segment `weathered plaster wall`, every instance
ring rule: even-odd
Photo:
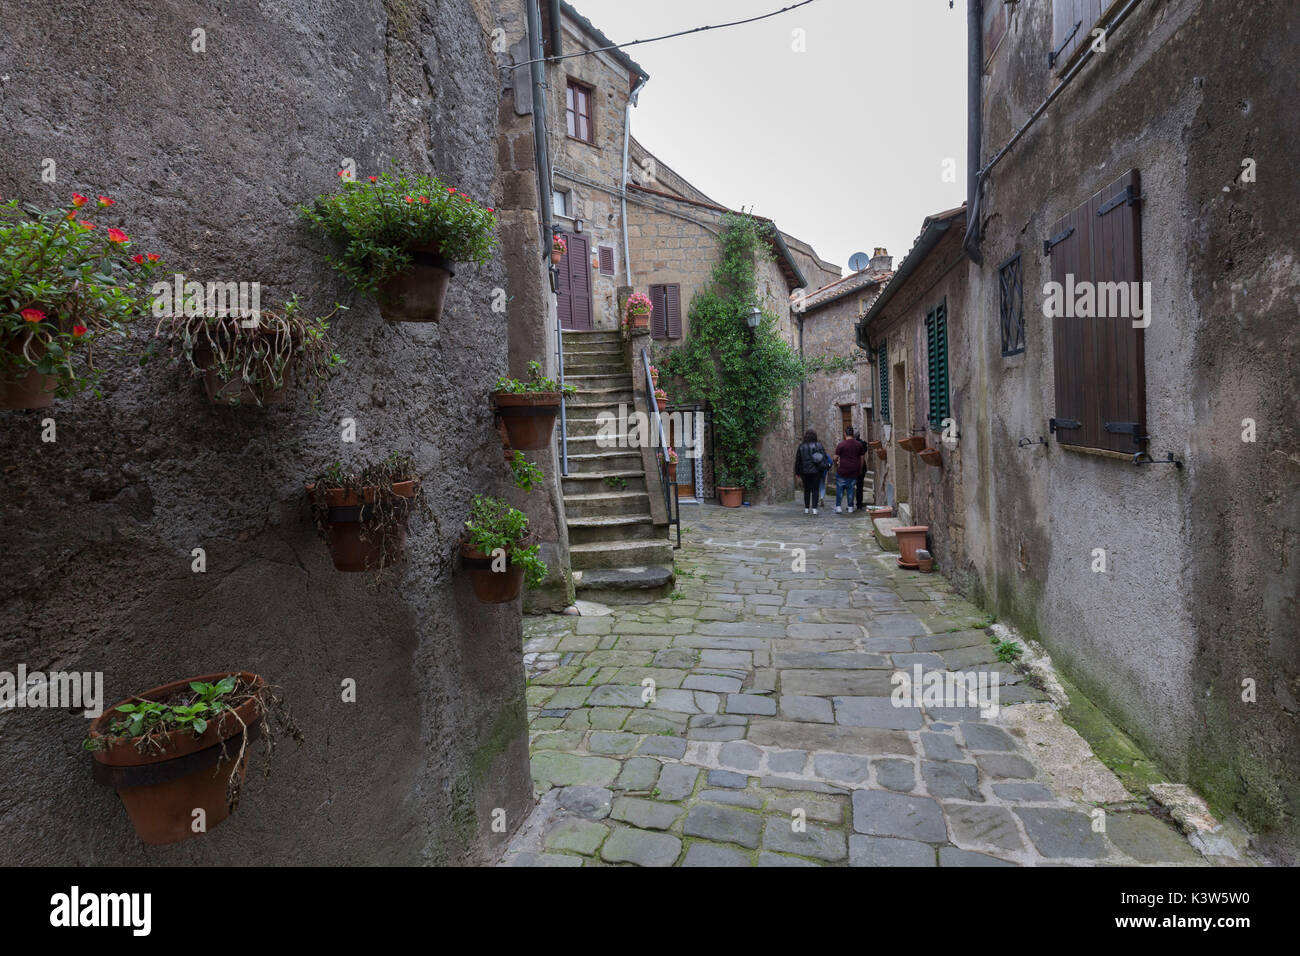
[[[1199,787],[1220,809],[1240,811],[1255,827],[1270,828],[1266,845],[1293,859],[1300,840],[1300,636],[1295,612],[1300,580],[1300,483],[1297,479],[1297,198],[1294,187],[1300,150],[1294,119],[1294,50],[1300,40],[1300,11],[1282,3],[1176,0],[1142,4],[991,176],[984,196],[985,268],[972,271],[972,313],[986,316],[968,385],[989,417],[963,432],[963,451],[976,451],[984,483],[975,489],[967,516],[968,553],[993,608],[1043,640],[1080,685],[1175,773]],[[1041,245],[1055,219],[1133,166],[1142,173],[1142,273],[1152,285],[1154,311],[1146,336],[1147,424],[1154,456],[1172,451],[1187,467],[1134,467],[1126,462],[1042,446],[1017,451],[1017,438],[1045,435],[1053,409],[1051,325],[1042,319],[1042,285],[1051,275]],[[1051,89],[1043,53],[1051,44],[1051,4],[1020,4],[985,79],[985,158],[1002,145]],[[1027,352],[1006,360],[999,354],[997,262],[1023,249]],[[1246,156],[1258,162],[1258,182],[1237,181]],[[1257,422],[1257,441],[1241,442],[1245,418]],[[1108,570],[1092,572],[1095,548],[1106,549]],[[1255,681],[1257,701],[1242,702],[1245,679]]]
[[[481,270],[459,269],[440,326],[385,325],[371,300],[356,299],[334,328],[346,365],[317,410],[297,396],[280,408],[234,412],[210,407],[197,384],[166,364],[107,363],[103,401],[86,396],[56,403],[57,443],[39,441],[41,413],[0,412],[6,493],[1,509],[0,668],[103,670],[109,703],[166,681],[223,668],[253,669],[283,689],[307,737],[303,748],[282,744],[269,780],[252,773],[236,815],[206,836],[170,847],[143,848],[113,792],[94,783],[81,744],[87,721],[60,711],[17,710],[0,718],[0,837],[8,862],[21,864],[258,863],[268,864],[465,863],[490,861],[509,835],[490,832],[493,808],[505,809],[508,832],[518,825],[531,804],[518,607],[480,606],[453,556],[473,490],[505,490],[500,447],[486,395],[507,366],[507,316],[491,311],[492,291],[507,282],[500,255]],[[296,221],[294,205],[335,186],[338,163],[349,156],[363,175],[397,161],[439,173],[478,199],[497,196],[498,75],[484,23],[467,0],[229,2],[217,14],[194,5],[124,9],[107,18],[92,0],[40,5],[0,0],[0,108],[7,133],[0,144],[0,194],[52,205],[75,191],[118,199],[102,225],[121,223],[138,242],[193,278],[262,281],[269,297],[299,291],[315,309],[350,297]],[[413,525],[406,566],[377,591],[367,576],[336,573],[305,512],[302,481],[337,459],[352,463],[396,450],[411,453],[424,473],[437,520]],[[341,443],[339,422],[356,418],[357,443]],[[57,160],[57,183],[39,181],[44,157]],[[206,53],[190,52],[191,30],[206,29]],[[339,700],[344,678],[357,681],[357,703]],[[207,573],[190,571],[196,546],[207,551]]]

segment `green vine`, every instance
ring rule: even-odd
[[[766,240],[773,227],[742,214],[729,214],[723,217],[722,256],[711,277],[711,284],[693,297],[689,311],[691,333],[686,342],[668,355],[662,364],[665,371],[683,381],[682,401],[706,403],[711,411],[717,454],[717,480],[720,485],[757,489],[768,480],[759,455],[760,440],[774,423],[792,389],[814,372],[839,368],[839,358],[821,357],[805,361],[779,334],[776,314],[765,308],[758,328],[751,331],[745,322],[757,300],[757,262],[773,257]]]

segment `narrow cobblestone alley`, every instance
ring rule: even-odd
[[[998,659],[980,614],[938,575],[904,571],[874,543],[862,514],[806,516],[792,506],[732,509],[686,509],[677,594],[649,605],[617,607],[604,616],[530,618],[525,627],[534,782],[541,801],[505,856],[506,865],[867,866],[1147,863],[1205,863],[1175,828],[1146,812],[1058,716],[1043,693]],[[982,720],[979,708],[893,706],[891,673],[915,667],[996,674],[1002,711]],[[1098,805],[1106,806],[1103,834],[1091,816]],[[807,569],[793,571],[802,550]]]

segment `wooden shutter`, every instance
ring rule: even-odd
[[[890,423],[889,376],[888,359],[886,343],[882,343],[878,348],[877,367],[877,374],[879,382],[880,398],[880,408],[879,412],[880,420],[885,423]]]
[[[1051,65],[1059,73],[1066,69],[1079,51],[1093,42],[1091,32],[1102,18],[1103,10],[1111,6],[1115,0],[1053,0],[1053,27],[1051,57]]]
[[[929,422],[932,429],[941,430],[943,421],[950,416],[949,397],[949,373],[946,298],[928,312],[926,319],[927,349],[928,362],[927,369],[929,404]]]
[[[570,270],[567,251],[557,267],[557,311],[561,329],[575,329],[573,322],[573,300],[571,292]],[[568,236],[565,240],[571,243],[572,237]]]
[[[1151,307],[1141,296],[1140,181],[1137,170],[1131,170],[1056,223],[1047,241],[1053,279],[1063,290],[1063,311],[1073,311],[1080,284],[1123,283],[1137,292],[1126,314],[1099,316],[1118,302],[1098,293],[1094,298],[1094,317],[1057,315],[1052,318],[1055,389],[1055,434],[1060,443],[1132,454],[1144,447],[1136,438],[1145,435],[1144,329],[1132,327],[1139,303],[1143,312]]]
[[[582,330],[593,328],[591,274],[588,239],[583,235],[571,234],[566,236],[568,248],[565,258],[569,273],[569,288],[572,304],[572,328]],[[563,262],[560,271],[565,269]]]
[[[649,296],[652,307],[650,326],[652,339],[663,339],[667,336],[666,315],[667,311],[666,298],[666,286],[658,284],[649,286]]]
[[[614,255],[614,250],[612,246],[603,245],[598,247],[599,269],[600,274],[606,276],[613,276],[615,272]]]
[[[680,288],[680,284],[670,284],[663,287],[665,291],[665,321],[666,337],[670,339],[680,339],[682,335]]]

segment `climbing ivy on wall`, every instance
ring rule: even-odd
[[[805,362],[779,334],[776,315],[765,309],[758,329],[750,331],[746,320],[757,300],[757,262],[772,258],[766,239],[771,226],[744,215],[728,213],[723,220],[721,261],[715,266],[708,286],[695,295],[689,307],[690,333],[686,341],[663,361],[664,371],[683,382],[683,401],[705,403],[710,408],[717,455],[717,484],[757,489],[767,480],[759,455],[760,440],[773,424],[794,387],[825,364],[824,358]]]

